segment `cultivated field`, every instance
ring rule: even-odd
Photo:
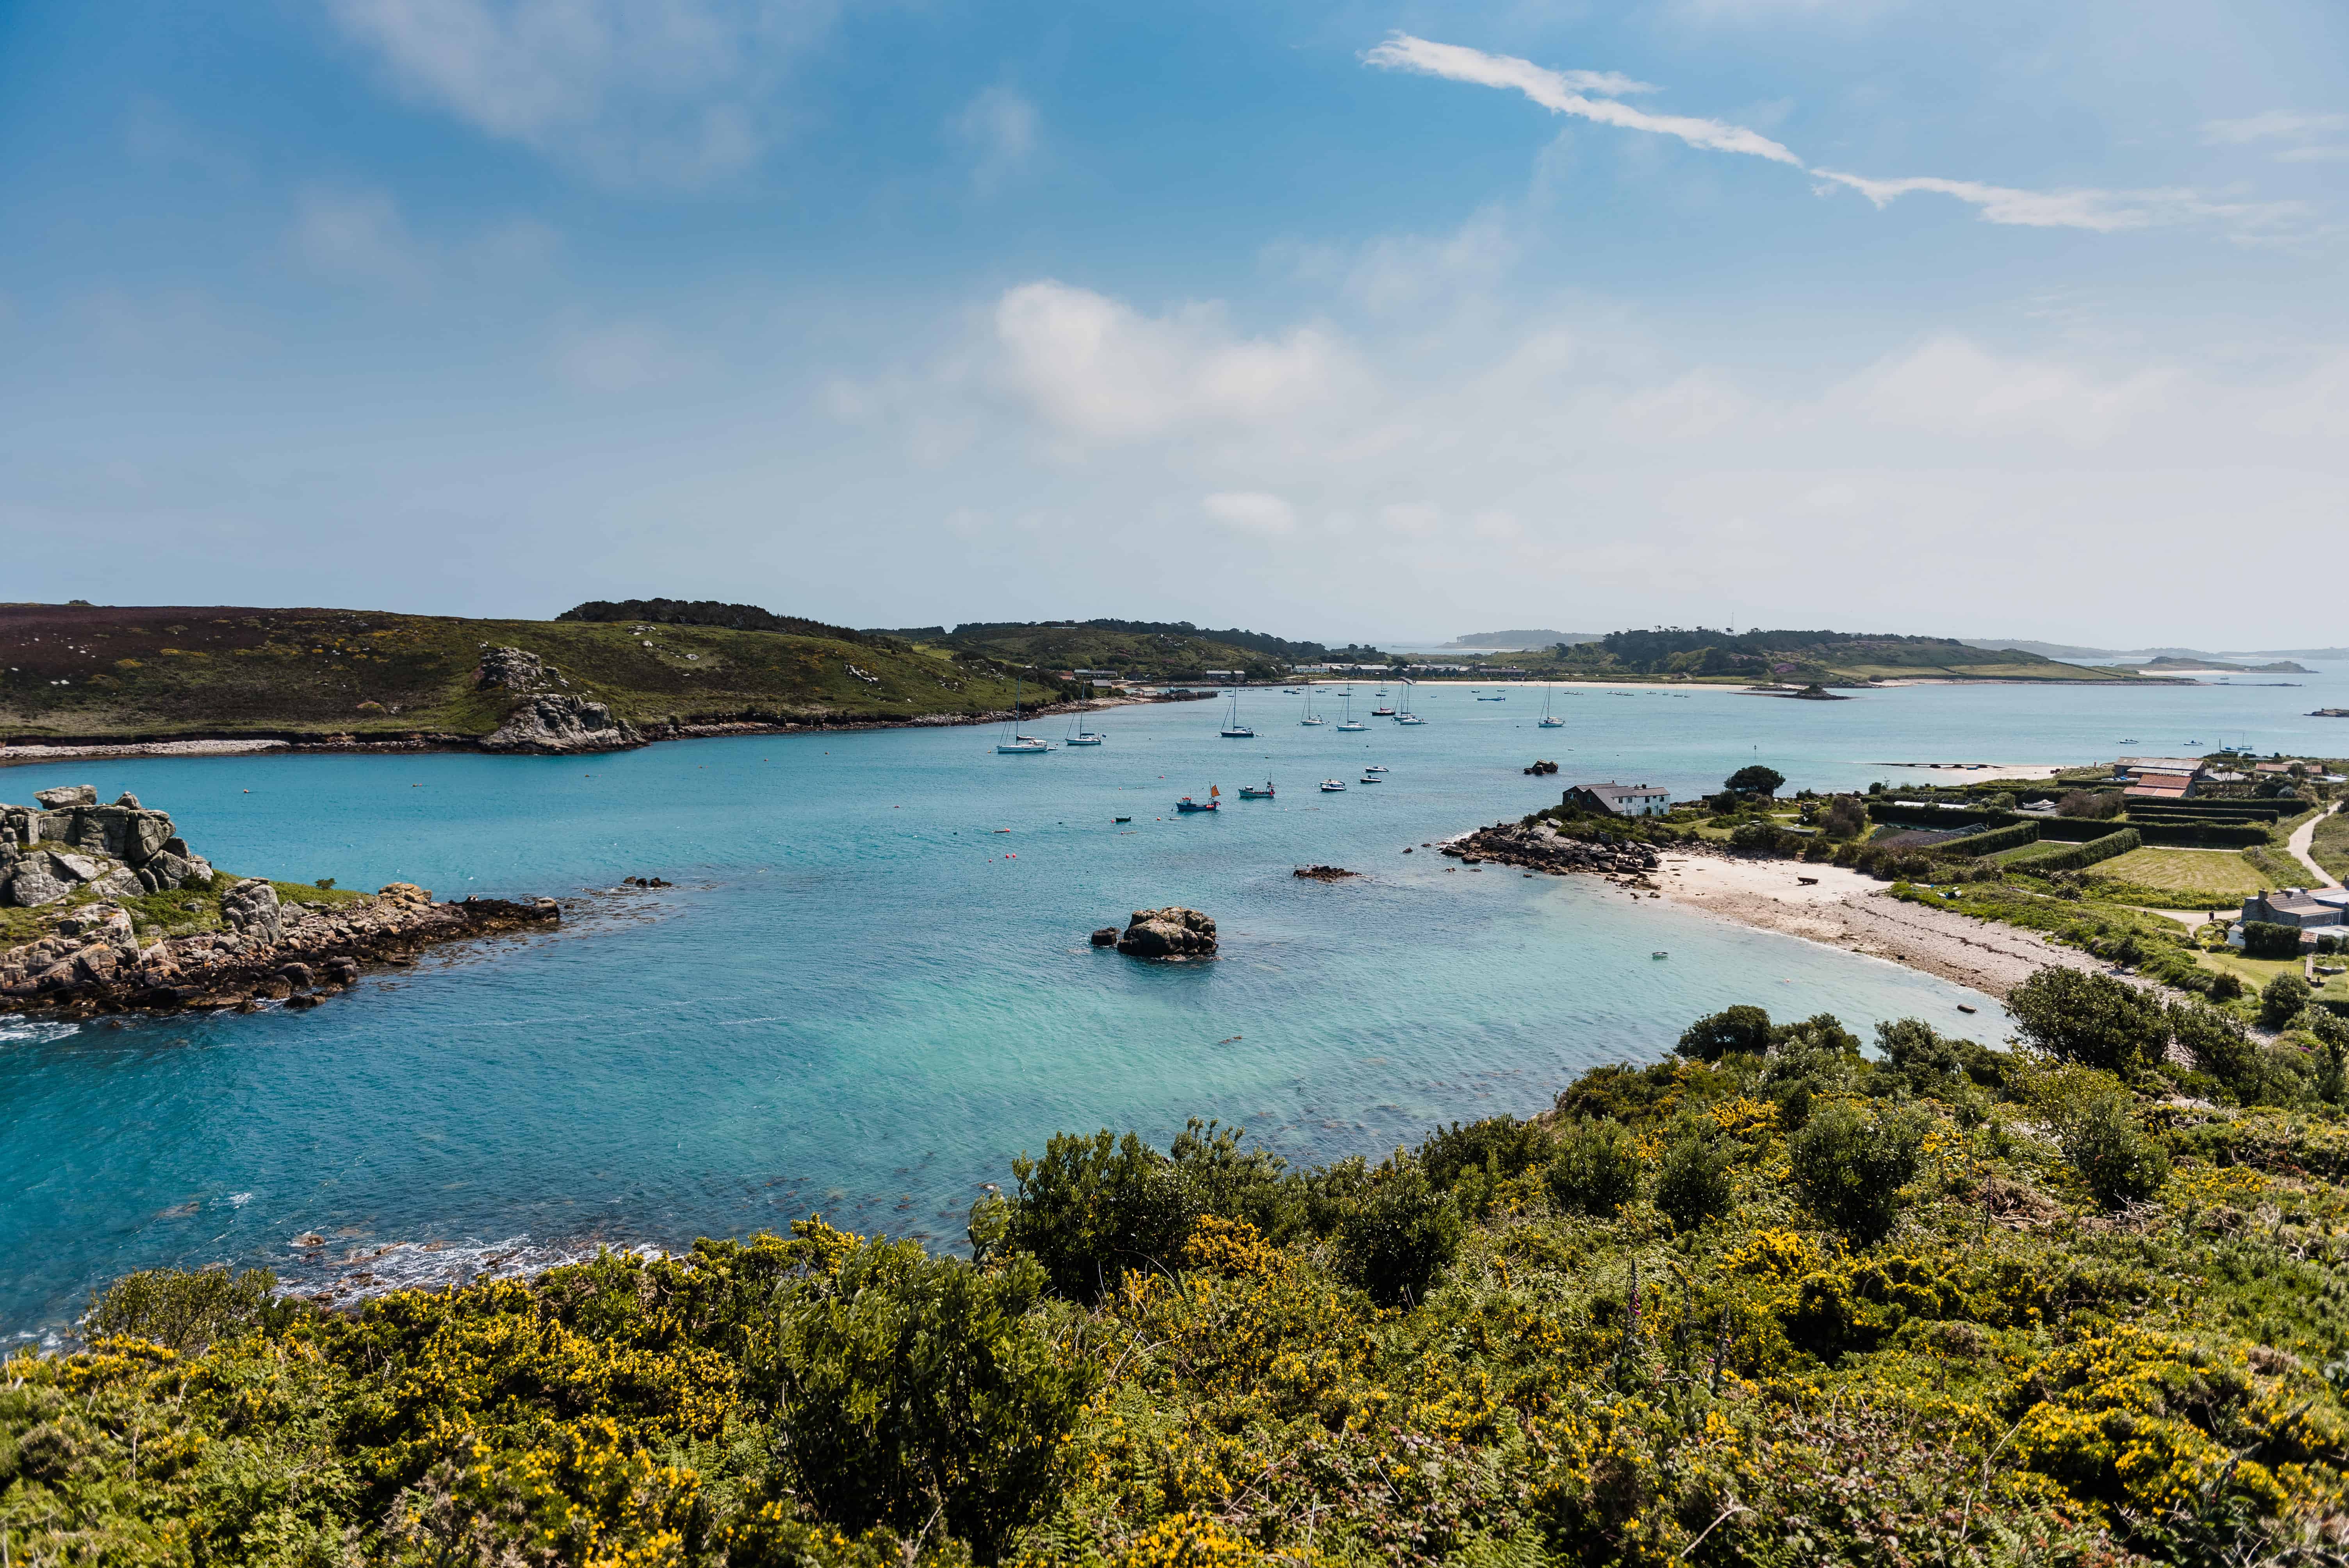
[[[2199,898],[2232,902],[2273,885],[2235,851],[2144,847],[2102,862],[2093,868],[2094,875],[2135,884],[2193,893]]]

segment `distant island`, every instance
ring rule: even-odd
[[[2249,673],[2310,674],[2316,673],[2295,662],[2285,660],[2260,665],[2235,664],[2209,658],[2169,656],[2154,657],[2139,667],[2168,673]]]
[[[1024,703],[1045,706],[1102,692],[1286,681],[1309,674],[1362,672],[1417,678],[1579,678],[1855,688],[1889,681],[2157,682],[2168,677],[1930,637],[1829,631],[1630,630],[1593,636],[1542,631],[1475,634],[1495,645],[1431,660],[1234,628],[1110,619],[858,630],[747,604],[648,598],[584,603],[549,620],[481,620],[354,609],[0,604],[0,746],[28,760],[31,748],[204,743],[437,747],[545,752],[606,750],[666,738],[778,727],[971,722]],[[1498,644],[1538,636],[1552,642],[1503,652]]]
[[[1447,649],[1490,649],[1514,651],[1600,641],[1601,634],[1565,633],[1543,629],[1530,629],[1478,633],[1463,634],[1442,646]]]
[[[2167,657],[2184,660],[2220,660],[2227,657],[2310,658],[2323,660],[2349,659],[2349,647],[2240,650],[2230,656],[2204,650],[2179,646],[2153,646],[2130,649],[2101,648],[2023,639],[1957,638],[1973,647],[1992,651],[2008,650],[2028,652],[2057,659],[2105,659],[2137,662]]]

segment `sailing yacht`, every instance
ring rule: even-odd
[[[1020,733],[1020,685],[1019,677],[1015,676],[1015,707],[1009,737],[996,747],[997,754],[1014,755],[1043,754],[1050,749],[1050,743],[1042,738]]]
[[[1340,732],[1361,732],[1367,730],[1368,726],[1352,718],[1350,711],[1350,686],[1345,693],[1345,712],[1343,720],[1334,727]]]
[[[1397,724],[1413,726],[1425,724],[1425,720],[1413,713],[1411,706],[1411,696],[1412,683],[1405,682],[1404,692],[1394,717]]]
[[[1063,738],[1063,745],[1072,747],[1082,746],[1089,747],[1099,746],[1106,742],[1106,734],[1081,727],[1081,718],[1072,717],[1070,733]]]
[[[1257,735],[1253,728],[1240,724],[1237,716],[1237,694],[1233,696],[1227,717],[1220,734],[1226,738],[1253,738]]]
[[[1325,718],[1316,716],[1312,710],[1312,688],[1309,685],[1305,690],[1306,703],[1305,717],[1300,719],[1300,725],[1306,727],[1319,727],[1326,726],[1328,722]]]
[[[1386,702],[1387,694],[1383,689],[1375,694],[1379,705],[1372,709],[1372,717],[1394,717],[1397,709]]]
[[[1566,722],[1560,717],[1554,717],[1551,712],[1551,693],[1549,688],[1545,687],[1545,703],[1544,713],[1537,727],[1547,728],[1563,727]]]

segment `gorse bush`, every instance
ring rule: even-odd
[[[1612,1215],[1637,1195],[1640,1162],[1635,1139],[1619,1122],[1596,1119],[1574,1122],[1559,1140],[1547,1172],[1547,1186],[1554,1202],[1563,1212],[1606,1217]]]
[[[1849,1102],[1836,1101],[1813,1109],[1803,1129],[1788,1140],[1791,1178],[1804,1205],[1822,1222],[1863,1242],[1875,1243],[1889,1233],[1899,1217],[1901,1202],[1899,1190],[1915,1177],[1923,1129],[1915,1119],[1900,1113],[1868,1114]]]
[[[1734,1182],[1730,1171],[1733,1158],[1716,1133],[1694,1125],[1682,1127],[1659,1163],[1652,1195],[1656,1208],[1680,1231],[1691,1231],[1730,1212],[1734,1202]]]
[[[2243,1086],[2150,1054],[2122,1076],[2040,1052],[1993,1052],[1907,1019],[1879,1027],[1873,1062],[1826,1016],[1769,1027],[1761,1047],[1590,1070],[1538,1121],[1496,1118],[1435,1130],[1413,1153],[1295,1171],[1210,1122],[1161,1148],[1112,1134],[1054,1140],[1010,1189],[971,1206],[972,1262],[823,1225],[435,1292],[395,1292],[343,1313],[271,1297],[261,1276],[137,1275],[98,1302],[88,1353],[15,1356],[0,1377],[0,1552],[9,1562],[301,1568],[368,1563],[550,1568],[952,1568],[988,1561],[1064,1568],[1156,1564],[1965,1563],[1973,1568],[2332,1562],[2349,1511],[2349,1119],[2317,1097],[2332,1016],[2298,1016],[2285,1043],[2250,1049],[2199,1015],[2168,1012],[2161,1026]],[[2224,1102],[2272,1092],[2289,1110]]]
[[[2064,1155],[2088,1191],[2106,1207],[2117,1207],[2151,1197],[2168,1177],[2168,1155],[2143,1132],[2126,1096],[2105,1092],[2086,1101],[2062,1131]]]

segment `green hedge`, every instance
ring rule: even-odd
[[[1868,816],[1876,822],[1917,827],[1956,827],[1971,825],[2003,826],[2016,820],[2016,813],[2008,810],[1985,808],[1944,809],[1930,805],[1900,806],[1888,799],[1870,799],[1868,806]]]
[[[2076,871],[2141,847],[2143,841],[2137,829],[2125,828],[2089,841],[2023,857],[2008,862],[2008,869],[2040,875],[2060,871]]]
[[[2147,843],[2172,847],[2253,847],[2270,843],[2270,829],[2256,823],[2147,821],[2131,813],[2130,822],[2138,829]]]
[[[1992,854],[2035,841],[2040,837],[2040,823],[2025,820],[1929,847],[1925,852],[1939,857],[1978,857]]]

